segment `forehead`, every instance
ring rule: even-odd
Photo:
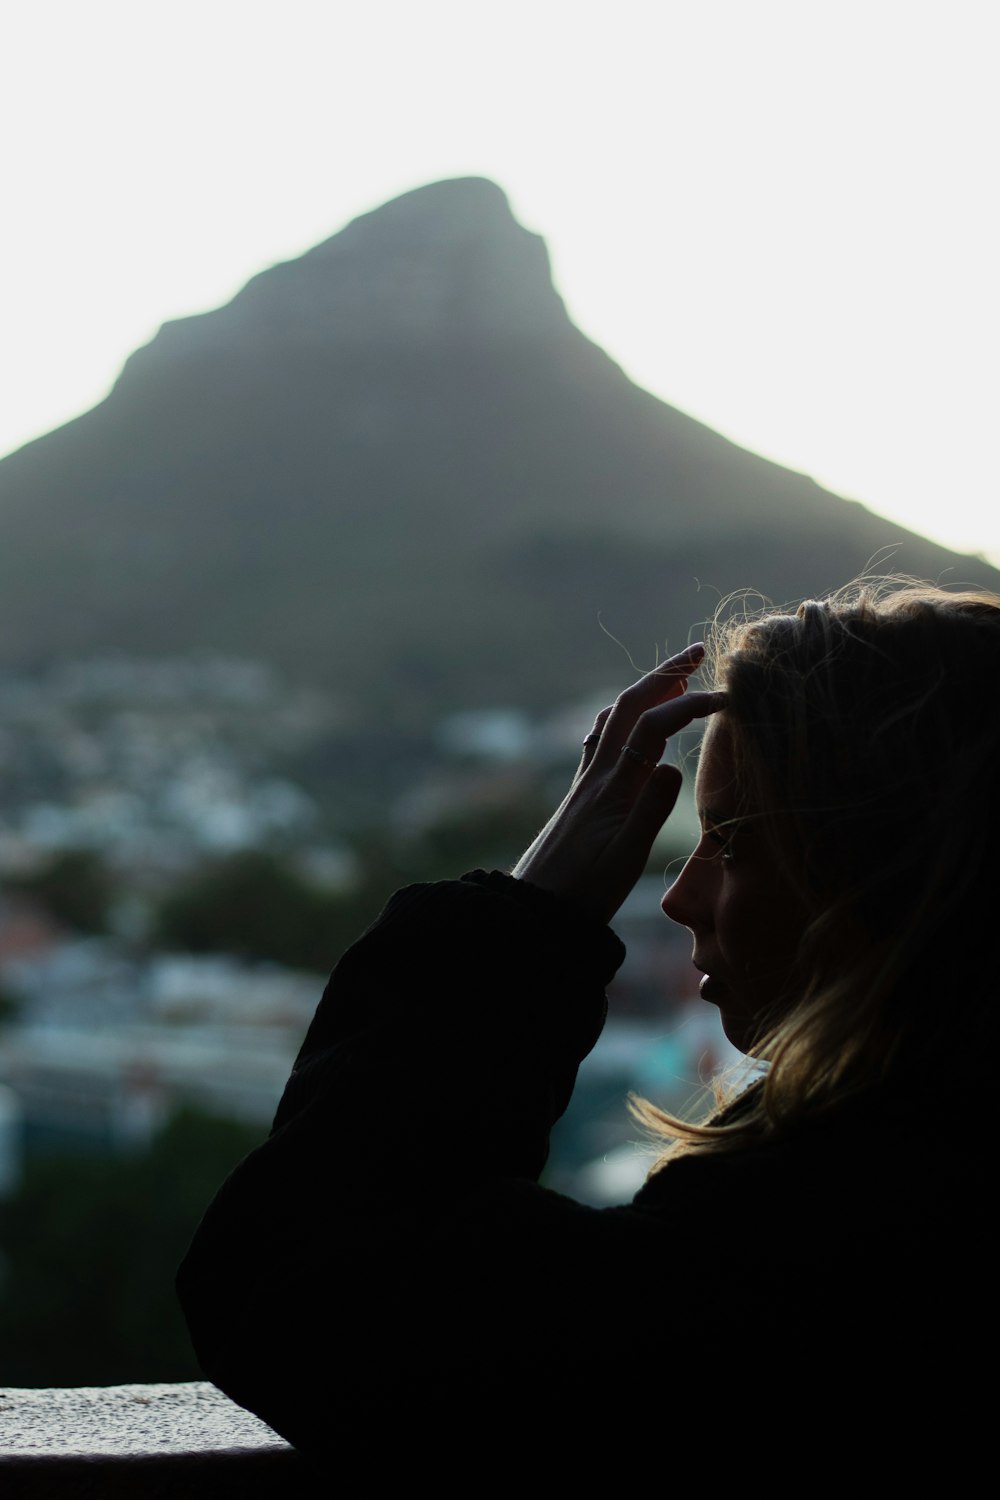
[[[735,794],[734,756],[731,737],[723,714],[718,714],[708,720],[701,747],[695,783],[696,802],[700,808],[717,806],[731,801]]]

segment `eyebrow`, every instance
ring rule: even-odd
[[[715,826],[738,820],[732,815],[727,815],[717,808],[706,805],[702,805],[696,809],[701,823]]]
[[[697,807],[696,811],[703,828],[727,828],[736,831],[747,821],[744,817],[731,812],[727,813],[716,807],[702,805]]]

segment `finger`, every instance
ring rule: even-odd
[[[725,705],[725,694],[721,692],[694,691],[685,693],[646,711],[638,720],[627,742],[620,753],[623,771],[648,775],[657,765],[665,750],[668,739],[694,721],[718,712]]]
[[[704,644],[697,642],[670,658],[654,671],[646,674],[621,694],[612,707],[604,726],[595,757],[601,765],[608,766],[616,760],[640,716],[649,709],[684,692],[688,677],[696,671],[704,655]]]
[[[578,768],[577,777],[581,774],[592,761],[598,745],[601,739],[601,735],[606,722],[612,711],[611,705],[601,710],[596,717],[592,729],[583,740],[581,758]]]

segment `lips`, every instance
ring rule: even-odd
[[[702,999],[709,1001],[717,1002],[723,998],[726,992],[724,985],[709,972],[704,972],[699,983],[699,992]]]

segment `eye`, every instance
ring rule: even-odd
[[[736,857],[735,845],[738,839],[742,824],[741,820],[734,818],[724,818],[711,822],[706,820],[703,824],[703,837],[716,846],[717,852],[713,852],[710,857],[719,859],[722,863],[731,864]]]
[[[717,829],[705,829],[706,836],[718,846],[719,852],[717,857],[724,862],[731,863],[734,859],[732,834],[726,834]]]

